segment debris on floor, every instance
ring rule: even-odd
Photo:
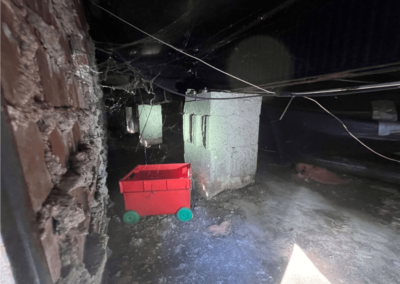
[[[322,177],[328,177],[329,183],[342,184],[333,188],[320,182],[321,176],[313,176],[313,172],[303,172],[310,180],[315,177],[318,182],[303,183],[301,179],[293,180],[292,168],[269,164],[261,152],[255,184],[241,189],[224,191],[208,201],[195,190],[191,191],[191,208],[194,218],[188,222],[179,222],[174,215],[145,216],[135,225],[128,225],[120,220],[125,212],[124,199],[119,190],[118,181],[135,166],[127,156],[139,159],[141,154],[127,148],[110,151],[112,165],[118,165],[118,170],[110,171],[108,182],[111,197],[115,205],[110,210],[110,248],[113,252],[107,263],[107,278],[104,284],[147,283],[207,284],[212,283],[231,284],[262,283],[281,284],[290,262],[290,268],[285,279],[291,279],[288,275],[299,272],[297,264],[313,264],[315,269],[306,271],[305,277],[312,272],[315,277],[317,269],[330,283],[354,283],[399,284],[400,274],[398,269],[400,241],[399,210],[395,203],[384,200],[396,201],[394,192],[399,190],[398,186],[361,179],[357,179],[349,183],[337,175],[326,170],[311,166],[323,173]],[[298,250],[293,253],[295,245]],[[152,162],[158,164],[159,160]]]
[[[218,225],[213,225],[209,227],[208,226],[208,231],[214,236],[226,236],[230,234],[232,226],[230,221],[225,221]]]
[[[318,167],[313,165],[303,163],[299,163],[297,164],[296,165],[296,170],[297,174],[296,177],[301,180],[306,180],[306,181],[310,180],[310,179],[323,184],[327,184],[336,185],[345,184],[349,183],[349,180],[342,179],[341,177],[334,173],[326,169]]]
[[[139,239],[134,238],[130,241],[129,245],[135,247],[140,247],[143,243],[143,239],[137,238]]]

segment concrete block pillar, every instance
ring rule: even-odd
[[[259,118],[261,107],[261,97],[233,100],[195,100],[187,97],[185,104],[183,122],[185,157],[185,162],[191,164],[196,189],[208,199],[213,197],[224,190],[241,188],[254,182],[257,165]],[[218,98],[230,96],[250,96],[246,94],[238,94],[214,92],[200,94],[208,98]]]
[[[146,146],[162,144],[162,112],[161,105],[139,105],[138,108],[139,121],[140,131],[140,143],[144,146]]]

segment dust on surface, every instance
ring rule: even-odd
[[[123,198],[119,193],[117,179],[135,165],[124,165],[118,160],[119,170],[110,173],[109,185],[115,205],[112,210],[109,232],[110,238],[109,244],[112,254],[107,263],[108,283],[280,283],[289,262],[295,244],[299,248],[330,283],[400,283],[400,214],[398,203],[400,196],[400,187],[367,180],[352,179],[350,184],[330,185],[291,179],[295,171],[291,168],[267,164],[260,155],[256,184],[242,189],[225,191],[208,202],[195,192],[192,193],[193,220],[185,223],[180,222],[172,215],[142,217],[138,224],[132,226],[123,223],[122,218],[124,211]],[[139,152],[131,155],[131,159],[141,159]]]

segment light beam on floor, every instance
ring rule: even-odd
[[[325,277],[317,268],[297,244],[294,244],[293,251],[287,267],[282,280],[280,284],[331,284]]]

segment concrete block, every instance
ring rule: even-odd
[[[254,145],[239,147],[232,147],[231,158],[231,165],[230,174],[233,176],[241,176],[239,175],[248,176],[253,176],[256,174],[257,166],[258,144]]]
[[[210,115],[211,113],[211,101],[207,100],[200,100],[194,101],[194,100],[190,98],[186,98],[184,109],[184,113],[190,114],[205,115]],[[205,94],[201,94],[202,97],[210,97],[209,93]]]
[[[195,101],[191,98],[186,98],[185,109],[185,113],[195,113],[199,115],[244,115],[247,117],[259,117],[261,110],[261,105],[262,97],[251,97],[250,98],[233,100],[199,100]],[[234,93],[218,92],[201,93],[199,96],[214,99],[218,98],[235,97],[240,97],[251,96],[253,95],[247,94]]]
[[[162,144],[162,112],[161,105],[139,105],[138,108],[139,119],[140,133],[140,140],[141,144],[145,146],[152,145]]]
[[[137,117],[134,114],[133,108],[131,107],[125,107],[125,114],[126,128],[126,132],[129,133],[136,133],[139,131],[138,127],[139,125]]]
[[[226,116],[212,115],[210,116],[206,116],[206,133],[205,144],[207,149],[217,149],[238,146],[244,146],[254,144],[258,144],[259,118],[248,118],[245,116],[230,115]]]
[[[190,98],[185,104],[183,122],[185,153],[185,162],[191,163],[195,186],[202,195],[209,199],[226,189],[241,188],[254,182],[257,165],[259,118],[261,107],[261,98],[248,98],[235,100],[222,100],[194,101]],[[204,97],[214,98],[231,96],[246,96],[246,94],[212,93],[200,94]]]

